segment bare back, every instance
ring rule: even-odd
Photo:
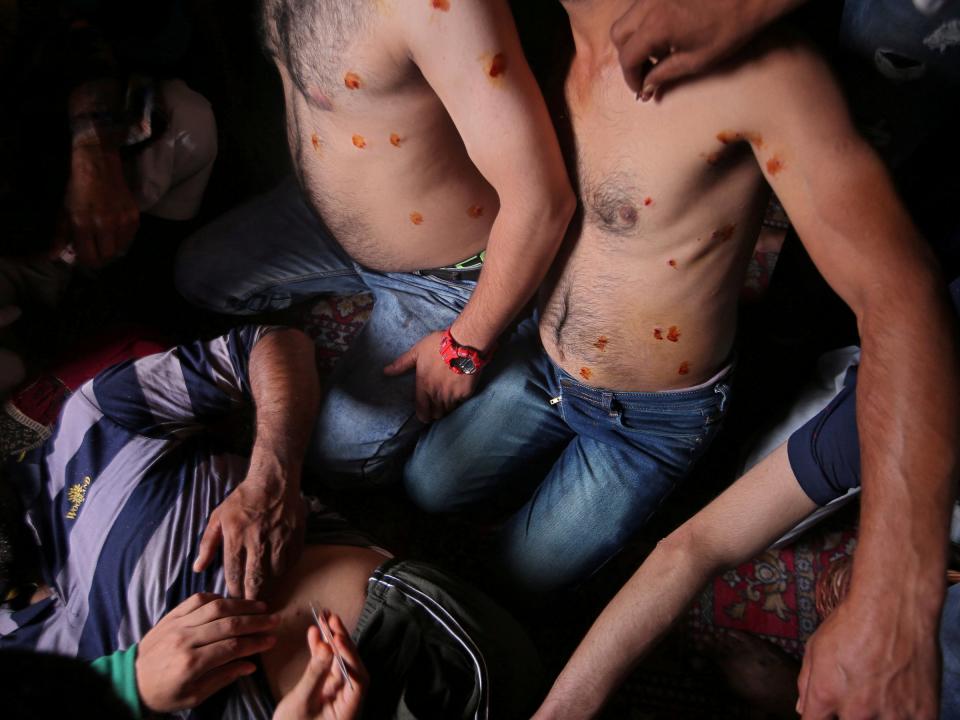
[[[265,0],[263,11],[265,40],[281,74],[285,93],[289,145],[301,184],[315,208],[350,255],[363,264],[379,270],[398,271],[440,266],[467,258],[484,248],[500,206],[498,195],[468,154],[462,131],[451,115],[452,104],[467,119],[473,111],[469,103],[494,107],[517,93],[538,92],[525,65],[510,15],[494,3],[493,10],[443,2],[406,3],[399,0],[330,0],[305,4],[286,0]],[[441,82],[428,82],[427,73],[445,73],[440,58],[417,57],[410,41],[411,34],[429,45],[431,36],[440,44],[456,40],[476,11],[485,14],[474,33],[462,40],[463,53],[445,60],[451,70],[463,75],[462,85],[476,98],[447,96]]]
[[[563,369],[586,384],[622,390],[651,391],[685,388],[710,379],[730,356],[735,330],[736,304],[767,196],[766,183],[744,135],[726,127],[720,109],[736,102],[736,75],[714,75],[674,89],[658,103],[639,103],[624,81],[613,52],[589,70],[575,58],[566,82],[565,93],[576,144],[577,166],[583,215],[581,232],[547,288],[541,322],[541,336],[546,350]]]

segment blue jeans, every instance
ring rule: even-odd
[[[284,308],[321,293],[373,293],[375,303],[370,319],[336,367],[326,386],[306,466],[330,484],[384,481],[394,472],[424,426],[414,416],[414,374],[389,379],[382,369],[428,333],[448,327],[464,308],[476,284],[472,281],[455,282],[409,273],[383,273],[369,270],[354,263],[307,204],[292,178],[272,191],[222,216],[186,241],[177,260],[176,281],[179,292],[196,305],[227,314],[250,314]]]
[[[960,717],[960,585],[954,585],[948,590],[941,618],[940,639],[943,663],[942,672],[941,705],[940,718],[946,720]]]
[[[409,496],[427,512],[449,512],[476,505],[532,477],[532,467],[553,464],[524,507],[510,518],[500,532],[500,559],[508,581],[530,592],[545,592],[576,584],[598,569],[642,527],[677,483],[684,478],[711,441],[726,410],[729,386],[726,378],[692,390],[645,393],[604,390],[585,386],[556,366],[541,348],[535,317],[524,321],[482,376],[479,393],[423,434],[405,468],[404,479]]]

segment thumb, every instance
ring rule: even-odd
[[[389,376],[396,376],[407,372],[415,368],[417,363],[417,353],[415,346],[397,358],[391,363],[384,368],[384,373]]]
[[[331,648],[323,642],[315,646],[311,642],[311,657],[299,681],[290,694],[300,702],[306,705],[311,697],[323,684],[330,672],[333,664],[333,653]]]
[[[201,539],[197,557],[193,565],[194,572],[201,572],[206,569],[215,556],[218,547],[222,539],[222,529],[215,513],[210,518],[207,526]]]

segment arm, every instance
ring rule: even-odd
[[[659,544],[598,617],[555,682],[534,720],[581,719],[596,717],[609,697],[626,678],[642,657],[661,639],[706,582],[720,570],[743,562],[753,557],[814,509],[815,505],[802,490],[792,474],[784,444],[736,482],[713,502]]]
[[[619,51],[619,57],[627,84],[645,101],[651,100],[663,86],[704,71],[733,54],[765,26],[782,15],[802,5],[807,0],[716,0],[706,3],[701,0],[637,0],[612,27],[611,36]],[[655,64],[650,62],[651,57],[660,60]]]
[[[857,392],[857,423],[861,444],[862,487],[860,536],[849,596],[808,645],[801,681],[800,705],[808,718],[828,715],[885,717],[899,709],[912,718],[935,717],[937,705],[937,629],[944,591],[949,516],[957,473],[960,430],[955,401],[960,394],[955,327],[935,262],[895,193],[884,167],[853,129],[842,98],[826,66],[807,49],[787,46],[762,56],[746,97],[737,100],[747,117],[740,128],[763,137],[753,150],[820,272],[856,314],[863,352]]]
[[[117,124],[122,104],[121,89],[112,52],[99,31],[87,18],[73,18],[67,35],[66,76],[69,85],[68,116],[71,132],[70,173],[64,200],[70,232],[60,242],[71,242],[82,265],[98,266],[125,250],[133,238],[139,224],[139,209],[124,177]]]
[[[510,12],[503,0],[485,2],[451,4],[450,12],[436,12],[429,3],[418,4],[403,15],[403,29],[411,56],[448,111],[463,140],[472,161],[499,195],[500,210],[490,232],[484,269],[472,298],[450,330],[457,342],[485,351],[493,348],[501,332],[537,289],[554,257],[576,205],[550,118],[538,87],[524,58]],[[477,377],[454,375],[439,357],[439,332],[427,337],[387,369],[392,373],[403,372],[416,365],[418,378],[418,416],[422,421],[439,417],[472,392]],[[431,397],[427,403],[420,397],[423,390]]]
[[[256,435],[247,477],[211,515],[200,544],[194,570],[200,572],[211,563],[222,540],[225,579],[230,596],[257,599],[268,577],[277,577],[296,560],[301,546],[305,512],[300,494],[300,479],[303,460],[313,428],[319,397],[313,345],[300,331],[285,330],[271,333],[258,342],[249,357],[249,378],[256,411]]]

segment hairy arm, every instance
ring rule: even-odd
[[[410,54],[454,121],[473,163],[498,193],[501,208],[491,229],[483,272],[472,298],[450,330],[457,342],[485,351],[492,349],[504,328],[535,292],[553,259],[576,205],[554,130],[539,89],[524,58],[510,12],[503,0],[478,3],[452,3],[447,12],[432,10],[430,3],[421,3],[404,14],[404,30]],[[437,379],[458,384],[457,390],[439,391],[435,409],[449,410],[452,403],[469,395],[476,378],[453,375],[438,356],[439,337],[427,336],[424,357],[438,371]]]
[[[254,346],[249,360],[249,380],[256,411],[256,437],[246,478],[211,515],[201,543],[194,569],[201,572],[214,557],[217,547],[223,542],[225,580],[229,596],[258,599],[268,578],[278,576],[297,559],[302,539],[304,511],[300,495],[300,480],[303,460],[313,427],[319,396],[313,345],[302,332],[294,330],[280,330],[267,335]]]
[[[903,207],[881,162],[853,129],[838,88],[824,62],[799,43],[766,52],[752,65],[739,131],[763,138],[752,145],[758,160],[820,272],[856,314],[863,348],[857,395],[857,422],[861,445],[862,488],[860,536],[849,597],[809,645],[801,680],[800,702],[809,718],[828,714],[886,717],[898,708],[911,717],[935,717],[938,679],[936,637],[944,591],[949,515],[957,475],[960,428],[955,402],[960,393],[955,325],[934,259]]]
[[[534,720],[581,719],[596,717],[609,697],[626,678],[643,656],[661,639],[703,586],[717,571],[751,559],[816,507],[802,490],[793,476],[784,444],[735,483],[713,502],[660,543],[599,616],[557,679]]]

